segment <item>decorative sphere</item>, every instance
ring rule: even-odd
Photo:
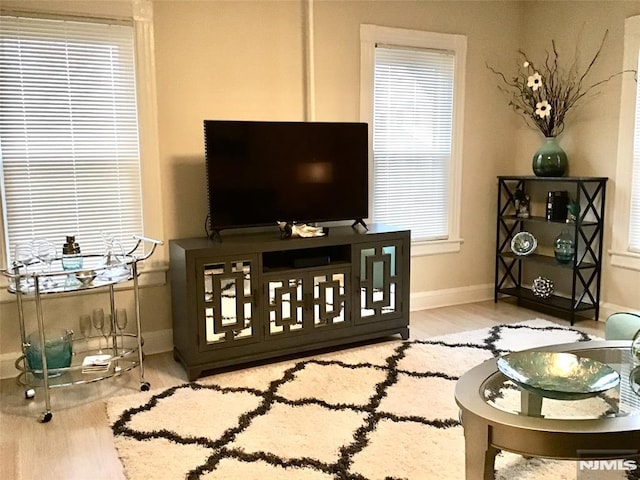
[[[554,284],[550,279],[545,277],[540,276],[533,280],[532,291],[535,296],[545,299],[550,298],[554,290]]]

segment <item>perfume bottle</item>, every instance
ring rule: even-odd
[[[62,253],[62,265],[64,270],[80,270],[83,265],[83,260],[80,249],[79,244],[75,240],[75,236],[66,236],[66,242],[63,246]]]

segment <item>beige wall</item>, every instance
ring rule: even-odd
[[[205,208],[205,193],[201,123],[204,118],[301,119],[304,113],[304,65],[303,10],[298,2],[161,2],[155,4],[161,150],[166,196],[165,222],[167,238],[201,235]],[[315,1],[314,23],[316,119],[322,121],[359,121],[360,55],[359,25],[363,23],[468,35],[467,94],[465,112],[462,235],[465,240],[461,254],[414,258],[411,291],[419,292],[490,283],[492,279],[495,226],[494,213],[495,177],[501,170],[500,163],[516,146],[512,135],[502,133],[513,128],[499,93],[485,67],[485,60],[504,61],[495,54],[507,45],[515,45],[520,29],[520,9],[517,2],[479,2]]]
[[[461,232],[464,242],[461,253],[419,257],[412,259],[412,292],[415,296],[443,290],[462,291],[469,288],[488,293],[493,282],[494,262],[496,174],[531,174],[530,158],[541,142],[539,133],[525,128],[496,87],[496,79],[485,67],[486,61],[505,72],[515,64],[517,47],[537,53],[554,37],[562,51],[572,52],[581,30],[580,52],[591,53],[607,28],[610,36],[593,78],[621,69],[623,19],[640,13],[639,1],[576,2],[550,1],[529,2],[507,1],[314,1],[314,23],[316,119],[323,121],[359,121],[359,25],[363,23],[468,35],[468,47],[463,149],[463,186]],[[305,118],[304,2],[296,0],[212,1],[154,0],[155,49],[157,74],[160,156],[164,214],[164,240],[204,235],[206,200],[202,124],[203,119],[242,119],[301,120]],[[569,120],[561,142],[569,156],[571,175],[610,176],[607,199],[611,207],[615,178],[620,82],[613,81],[597,96],[584,103]],[[640,309],[640,272],[611,267],[605,256],[603,300],[615,306]],[[144,330],[148,332],[171,329],[170,286],[143,289]],[[0,353],[16,350],[15,303],[0,303]],[[74,326],[79,312],[89,311],[95,303],[90,295],[77,303],[77,297],[56,301],[53,309]],[[84,5],[122,6],[122,2],[24,2],[18,4],[72,7]],[[609,223],[605,240],[609,246],[611,227]]]
[[[484,286],[493,283],[495,223],[495,176],[501,174],[531,174],[530,158],[541,142],[540,134],[525,127],[523,121],[511,112],[486,66],[487,62],[506,72],[515,65],[518,46],[535,55],[549,47],[550,39],[555,39],[561,52],[571,55],[578,40],[585,59],[596,49],[605,30],[610,33],[599,63],[593,70],[593,79],[600,79],[621,68],[624,18],[640,13],[639,2],[479,1],[314,1],[314,23],[316,120],[326,121],[359,120],[359,25],[364,23],[467,35],[468,44],[464,134],[463,190],[461,232],[464,242],[461,253],[413,258],[412,265],[412,294]],[[298,1],[216,2],[155,2],[161,150],[166,196],[165,226],[167,238],[202,235],[202,220],[206,214],[201,125],[203,118],[302,119],[305,112],[303,6]],[[610,176],[607,197],[609,214],[612,205],[615,179],[620,82],[614,79],[598,95],[588,99],[570,115],[561,143],[570,157],[570,175]],[[640,309],[640,273],[609,266],[609,256],[605,257],[602,301],[621,307]],[[609,219],[605,243],[610,246],[611,225]]]
[[[608,177],[606,201],[607,201],[602,283],[602,301],[611,309],[623,308],[640,310],[640,272],[612,266],[610,257],[607,253],[611,247],[612,226],[616,175],[621,84],[620,78],[616,78],[600,89],[598,94],[589,97],[567,117],[565,133],[559,138],[569,157],[569,174],[577,176],[599,176]],[[559,50],[572,59],[577,43],[580,58],[584,64],[593,57],[606,30],[608,34],[602,53],[592,72],[592,81],[601,80],[622,69],[624,26],[625,18],[640,14],[640,2],[635,1],[595,2],[532,2],[524,4],[523,15],[529,20],[523,24],[523,44],[527,46],[527,50],[539,52],[549,47],[548,35],[541,35],[540,25],[544,25],[544,32],[552,32]],[[534,149],[539,137],[528,131],[519,137],[520,151]],[[553,15],[549,15],[549,5],[553,7]]]

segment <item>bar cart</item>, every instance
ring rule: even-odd
[[[16,295],[22,350],[22,355],[16,359],[15,365],[19,372],[17,381],[25,390],[25,399],[34,398],[36,390],[41,388],[44,392],[45,409],[39,418],[40,423],[49,422],[53,417],[50,400],[50,389],[90,383],[118,376],[139,367],[140,390],[147,391],[151,386],[144,378],[139,295],[139,263],[149,258],[163,242],[142,236],[134,236],[136,243],[130,251],[118,255],[82,254],[82,267],[77,270],[63,270],[61,258],[42,259],[36,258],[13,262],[11,270],[0,270],[1,274],[8,278],[8,291]],[[43,313],[43,299],[48,295],[82,291],[91,289],[106,289],[109,294],[109,306],[98,337],[76,336],[71,329],[61,334],[53,334],[46,328]],[[133,282],[135,318],[133,324],[134,332],[125,332],[126,323],[117,322],[114,287],[125,282]],[[34,298],[37,330],[27,336],[23,301],[26,296]]]

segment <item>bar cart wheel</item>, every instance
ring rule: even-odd
[[[150,390],[150,383],[148,382],[142,382],[140,386],[140,391],[141,391],[145,392]]]
[[[53,417],[53,415],[51,411],[46,411],[40,416],[39,421],[41,423],[47,423],[51,421]]]

